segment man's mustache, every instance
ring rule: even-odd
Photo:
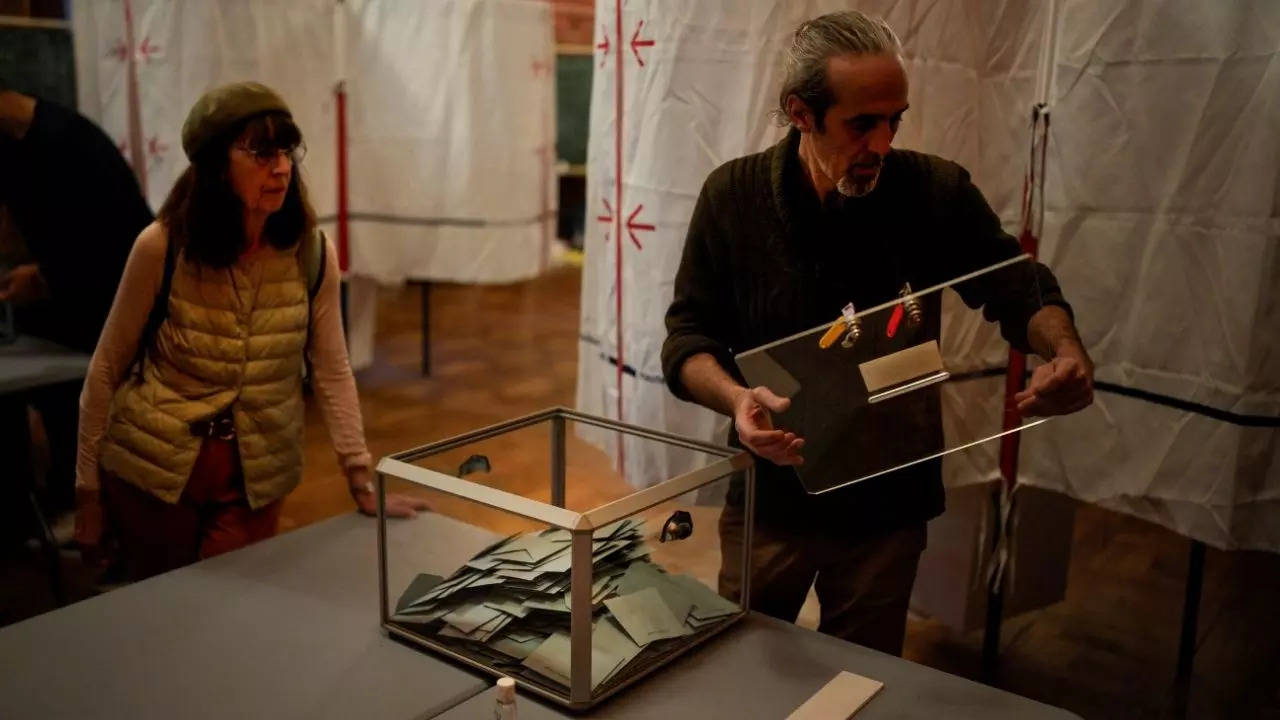
[[[852,169],[873,169],[880,170],[883,166],[883,158],[877,155],[865,156],[858,159],[849,167]]]

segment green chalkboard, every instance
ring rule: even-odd
[[[73,48],[70,32],[65,29],[0,26],[0,86],[45,98],[71,108],[77,105]]]
[[[593,55],[560,54],[557,58],[556,71],[557,117],[557,158],[571,164],[580,165],[586,162],[590,109],[592,75],[595,60]]]

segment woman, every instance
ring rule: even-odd
[[[257,83],[240,83],[209,90],[192,108],[182,130],[183,149],[192,163],[171,190],[155,222],[143,231],[133,247],[82,391],[77,468],[77,539],[90,562],[96,562],[105,516],[119,542],[125,574],[138,580],[275,535],[282,500],[301,480],[304,413],[301,384],[305,356],[311,360],[313,383],[332,442],[360,511],[376,514],[370,459],[341,325],[336,254],[319,236],[301,177],[293,171],[306,146],[287,106],[275,92]],[[388,515],[409,516],[426,507],[421,501],[393,495],[387,499]]]

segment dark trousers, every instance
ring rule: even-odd
[[[139,580],[227,552],[275,535],[282,501],[278,500],[257,510],[251,509],[244,491],[242,472],[235,440],[205,439],[187,484],[177,504],[170,504],[106,471],[102,473],[103,500],[110,529],[119,544],[120,558],[125,576],[131,580]]]
[[[845,532],[824,532],[822,528],[784,526],[756,521],[753,537],[750,607],[754,610],[794,623],[812,585],[815,589],[821,608],[819,631],[893,655],[902,654],[908,605],[921,553],[926,546],[927,530],[924,522],[864,537],[854,537]],[[741,560],[744,527],[741,507],[726,506],[720,520],[722,563],[719,579],[720,593],[729,598],[737,598],[741,591]]]

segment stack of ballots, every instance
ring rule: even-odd
[[[570,686],[570,533],[558,528],[513,536],[483,550],[447,579],[425,574],[419,575],[401,596],[391,620],[410,625],[505,672],[565,687]],[[740,608],[690,576],[669,574],[649,561],[650,548],[645,544],[643,522],[627,519],[597,530],[593,535],[593,611],[591,681],[593,690],[644,667],[739,612]]]

